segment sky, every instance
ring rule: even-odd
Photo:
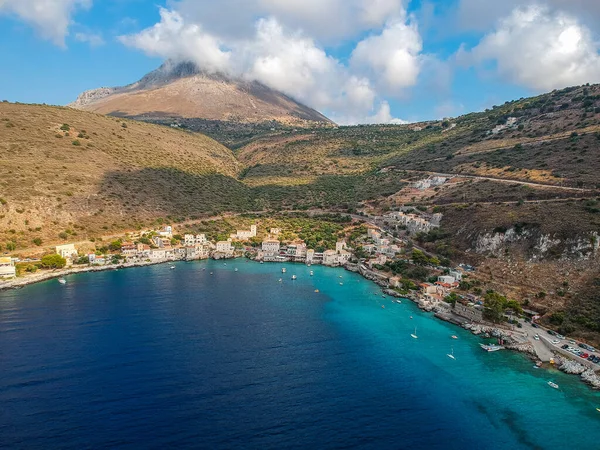
[[[0,0],[0,49],[3,61],[0,67],[0,100],[66,105],[87,89],[130,84],[168,60],[192,61],[205,70],[260,81],[320,111],[340,124],[375,123],[399,123],[446,118],[484,109],[508,101],[578,84],[600,83],[600,0],[151,0]]]

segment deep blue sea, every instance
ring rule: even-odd
[[[514,449],[600,449],[600,396],[573,377],[554,371],[538,370],[523,356],[508,352],[484,353],[475,336],[420,311],[408,300],[399,305],[384,297],[375,285],[345,270],[287,264],[287,274],[281,274],[281,266],[240,261],[179,263],[173,271],[167,265],[71,276],[64,287],[55,280],[0,294],[0,447],[32,449],[131,448],[231,448]],[[562,387],[557,391],[546,385],[552,379]],[[410,338],[416,327],[419,339]],[[447,357],[453,348],[456,361]]]

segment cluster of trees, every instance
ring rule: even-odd
[[[67,262],[66,259],[57,254],[49,254],[42,257],[41,262],[42,267],[52,269],[60,269],[65,267]]]
[[[522,306],[515,300],[509,300],[504,296],[494,291],[488,291],[484,297],[484,318],[494,323],[499,323],[504,321],[504,315],[509,309],[518,314],[522,314]]]

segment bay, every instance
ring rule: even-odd
[[[0,294],[0,446],[10,448],[262,448],[561,449],[568,446],[579,449],[600,449],[600,396],[573,377],[554,371],[533,369],[533,364],[521,355],[508,352],[485,353],[478,347],[479,338],[418,310],[408,299],[399,304],[383,297],[378,287],[357,275],[338,269],[287,264],[287,274],[281,274],[281,266],[234,260],[226,263],[215,261],[176,264],[175,271],[164,265],[67,277],[65,287],[55,280]],[[546,385],[552,379],[562,387],[557,392]],[[410,338],[416,326],[419,339]],[[446,357],[453,349],[456,361]]]

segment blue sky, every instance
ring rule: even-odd
[[[595,0],[503,0],[261,0],[190,0],[166,1],[127,0],[0,0],[0,47],[4,59],[0,76],[0,99],[30,103],[65,104],[75,99],[81,91],[103,86],[117,86],[134,82],[167,59],[190,60],[205,68],[254,79],[281,90],[342,123],[366,123],[415,121],[456,115],[482,109],[509,100],[571,85],[600,82],[599,24],[600,3]]]

